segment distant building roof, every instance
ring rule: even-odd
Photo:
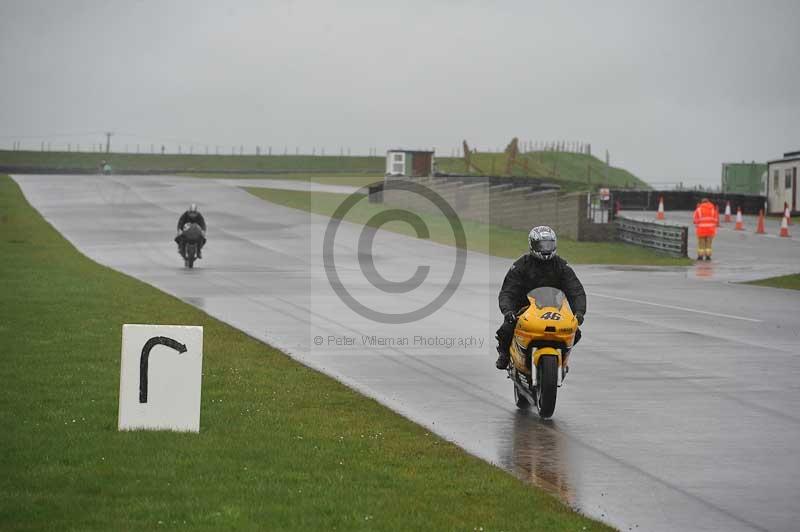
[[[772,160],[767,162],[768,165],[775,163],[785,162],[789,161],[800,160],[800,149],[795,151],[785,152],[782,159],[778,159]]]

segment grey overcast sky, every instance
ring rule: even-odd
[[[102,142],[102,131],[113,130],[115,148],[166,144],[169,150],[194,141],[196,151],[209,146],[270,146],[277,152],[325,148],[329,155],[349,146],[354,153],[399,146],[436,148],[440,155],[449,155],[464,139],[480,149],[504,147],[511,137],[536,141],[565,139],[591,142],[596,156],[608,148],[613,164],[627,168],[652,183],[683,182],[718,184],[722,161],[767,160],[800,147],[800,1],[507,1],[503,2],[409,1],[184,1],[0,0],[0,147],[9,148],[16,139],[28,145]]]

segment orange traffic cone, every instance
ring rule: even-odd
[[[659,220],[664,220],[665,218],[664,211],[664,207],[663,196],[659,196],[659,202],[657,214],[656,218]]]
[[[744,225],[742,216],[741,207],[737,208],[737,213],[735,226],[735,230],[740,230],[738,231],[744,230]]]
[[[779,236],[782,237],[790,237],[790,235],[788,229],[788,222],[787,217],[784,216],[782,220]]]
[[[788,224],[791,225],[793,224],[791,217],[790,210],[786,201],[785,203],[784,214],[784,218],[786,219]]]
[[[757,228],[755,232],[757,234],[766,234],[765,227],[764,212],[762,208],[759,212],[758,222],[757,224]]]
[[[727,201],[726,203],[724,215],[724,222],[726,223],[730,223],[731,221],[731,212],[730,201]]]

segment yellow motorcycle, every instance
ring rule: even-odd
[[[519,312],[512,343],[510,347],[511,363],[508,369],[509,377],[514,384],[514,396],[517,407],[524,410],[534,404],[542,418],[550,418],[554,413],[558,388],[562,386],[564,378],[568,371],[568,357],[578,331],[578,323],[571,309],[566,296],[561,290],[551,287],[541,287],[530,291],[527,295],[530,304]]]

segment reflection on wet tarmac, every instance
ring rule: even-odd
[[[697,278],[703,278],[708,279],[713,278],[714,274],[714,266],[712,262],[706,261],[699,261],[695,264],[694,273]]]
[[[501,464],[521,479],[549,491],[571,506],[575,505],[575,495],[569,467],[566,437],[559,431],[556,420],[543,420],[532,410],[530,411],[517,411],[512,414],[513,432],[509,441],[510,447],[507,452],[501,452]]]
[[[644,265],[609,265],[608,269],[612,271],[619,271],[626,272],[630,271],[641,272],[664,272],[677,271],[681,269],[680,267],[651,266]]]

